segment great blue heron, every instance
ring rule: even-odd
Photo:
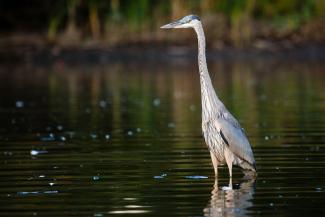
[[[202,112],[202,127],[204,138],[210,152],[216,178],[218,174],[218,165],[226,162],[228,166],[230,179],[232,178],[232,168],[233,164],[238,166],[247,171],[251,171],[255,176],[256,172],[255,161],[251,147],[243,129],[239,123],[227,109],[217,96],[212,84],[208,71],[206,62],[205,45],[205,37],[202,25],[199,17],[195,15],[189,15],[172,23],[160,27],[165,29],[174,28],[194,28],[198,38],[198,62],[200,77],[201,92]]]

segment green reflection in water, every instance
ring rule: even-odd
[[[197,68],[186,63],[171,65],[122,65],[118,64],[104,65],[66,65],[59,63],[49,68],[37,66],[2,66],[0,102],[0,141],[1,157],[0,174],[3,178],[0,184],[0,199],[6,208],[0,210],[1,214],[28,215],[32,214],[61,216],[72,215],[84,216],[134,213],[139,215],[178,216],[193,216],[212,215],[220,211],[228,215],[290,215],[310,214],[323,212],[325,173],[324,117],[325,105],[324,64],[284,63],[272,61],[267,62],[210,62],[210,71],[216,91],[231,112],[240,120],[253,146],[259,174],[255,184],[242,180],[242,173],[235,168],[233,181],[236,189],[229,193],[213,187],[213,173],[208,153],[201,135],[201,116],[199,79]],[[218,186],[228,185],[227,169],[222,167]],[[31,150],[46,151],[38,155],[31,155]],[[210,177],[206,179],[189,179],[188,176]],[[51,132],[55,141],[45,141]],[[16,107],[17,101],[23,101],[23,107]]]

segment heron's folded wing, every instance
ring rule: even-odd
[[[252,150],[249,142],[243,130],[238,125],[234,125],[232,122],[225,119],[219,118],[218,120],[218,124],[221,132],[220,133],[223,138],[231,151],[237,156],[253,165],[255,162]]]

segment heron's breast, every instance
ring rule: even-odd
[[[207,145],[209,150],[214,153],[220,163],[224,161],[224,155],[225,145],[223,140],[220,134],[216,128],[211,126],[206,125],[202,125],[203,134],[206,144]]]

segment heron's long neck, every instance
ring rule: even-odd
[[[199,23],[195,28],[198,38],[198,61],[200,76],[201,91],[202,111],[202,120],[206,122],[209,118],[214,116],[216,112],[218,112],[221,107],[223,107],[222,103],[218,98],[212,84],[209,74],[206,61],[205,38],[204,32],[201,23]]]

